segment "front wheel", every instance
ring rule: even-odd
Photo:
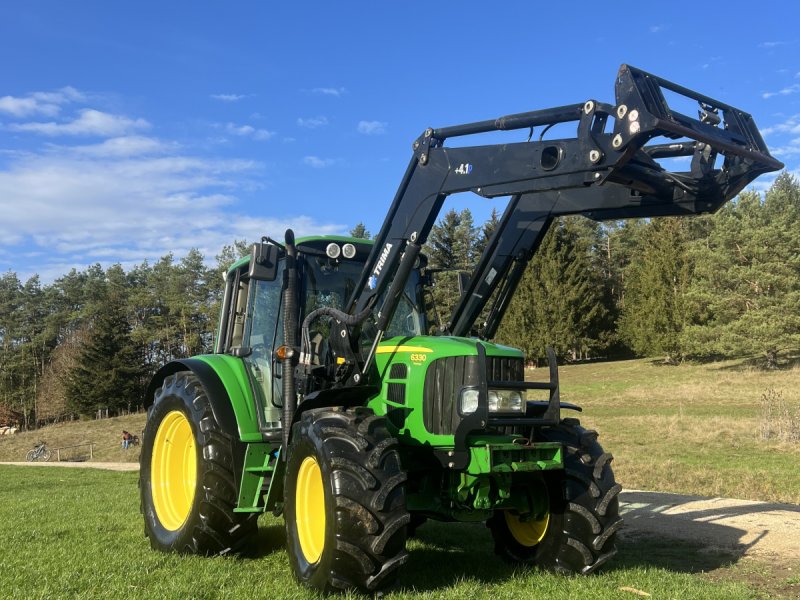
[[[623,523],[619,516],[618,497],[621,487],[615,480],[610,465],[612,458],[597,442],[597,433],[583,429],[575,419],[565,419],[559,426],[541,430],[536,441],[560,442],[564,449],[564,470],[548,472],[543,480],[546,490],[548,509],[536,519],[525,520],[512,511],[496,511],[488,523],[494,539],[496,552],[511,564],[536,565],[548,570],[569,574],[590,574],[616,554],[615,543],[616,533]]]
[[[29,450],[26,455],[26,460],[27,462],[31,462],[35,461],[36,457],[36,451],[34,450]]]
[[[350,410],[334,409],[308,410],[294,427],[288,455],[285,494],[285,517],[288,551],[293,571],[299,581],[324,593],[352,589],[370,592],[386,587],[396,578],[399,567],[408,559],[405,550],[406,530],[410,520],[406,507],[404,485],[406,475],[401,466],[396,439],[390,436],[383,419],[363,407]]]
[[[40,457],[42,461],[46,462],[50,461],[50,459],[52,455],[51,451],[48,449],[46,447]]]
[[[239,548],[256,529],[255,515],[234,512],[237,502],[237,488],[235,483],[233,447],[236,442],[217,422],[202,384],[193,373],[180,372],[166,378],[156,397],[143,434],[143,444],[140,459],[140,480],[141,510],[144,515],[145,533],[154,549],[195,554],[222,554]]]

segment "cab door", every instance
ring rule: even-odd
[[[282,284],[283,261],[279,261],[278,275],[273,281],[252,280],[249,285],[248,301],[245,320],[243,345],[249,350],[243,359],[253,390],[261,431],[267,433],[281,428],[281,392],[279,363],[275,357],[274,350],[283,343],[282,311]]]

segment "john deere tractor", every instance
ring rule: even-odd
[[[590,574],[614,556],[620,486],[611,471],[611,457],[573,415],[581,408],[561,402],[556,357],[549,351],[549,382],[526,383],[523,352],[491,342],[525,268],[554,218],[578,214],[597,220],[712,213],[761,174],[783,167],[770,155],[750,115],[728,105],[624,64],[617,75],[613,106],[596,100],[426,131],[413,143],[413,156],[375,241],[327,236],[295,238],[290,229],[281,243],[266,237],[228,271],[214,353],[171,362],[160,369],[150,383],[139,487],[146,534],[155,549],[197,554],[217,554],[238,550],[256,530],[257,517],[267,510],[284,517],[289,563],[298,580],[321,591],[376,591],[395,581],[406,558],[406,537],[426,519],[487,523],[498,555],[509,562],[569,574]],[[421,250],[447,196],[468,191],[485,198],[510,197],[505,212],[448,320],[437,329],[426,320],[431,274]],[[447,139],[521,129],[523,142],[445,147]],[[544,132],[557,123],[576,131],[574,137],[545,139]],[[690,106],[697,116],[677,112],[666,96]]]

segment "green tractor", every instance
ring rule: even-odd
[[[426,131],[413,144],[414,154],[376,240],[327,236],[298,238],[288,230],[282,243],[266,237],[228,271],[214,353],[171,362],[156,372],[148,391],[148,416],[141,457],[140,486],[146,536],[157,550],[216,555],[240,549],[257,528],[257,516],[266,511],[284,515],[289,560],[297,580],[320,591],[377,591],[395,582],[406,559],[406,538],[427,519],[487,523],[498,555],[509,562],[569,574],[590,574],[615,555],[615,536],[622,524],[610,455],[576,418],[562,418],[562,410],[581,411],[577,406],[561,402],[555,354],[549,350],[549,382],[525,382],[525,358],[519,350],[491,342],[525,268],[554,218],[575,213],[598,220],[712,213],[761,174],[783,167],[768,151],[751,117],[742,111],[624,64],[617,77],[615,105],[594,101]],[[447,322],[437,328],[428,322],[431,274],[421,250],[447,195],[467,191],[487,198],[510,197],[505,212]],[[576,137],[492,145],[445,147],[445,139],[503,130],[527,130],[574,122]],[[697,106],[698,118],[682,115],[667,104],[663,88]],[[688,171],[667,169],[675,157]]]

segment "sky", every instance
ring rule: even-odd
[[[14,270],[23,280],[37,273],[48,283],[74,268],[121,263],[126,269],[172,252],[179,259],[191,248],[200,248],[211,265],[222,246],[238,239],[281,238],[287,226],[299,234],[345,234],[361,220],[373,234],[379,229],[411,154],[411,143],[423,130],[589,100],[613,102],[613,80],[620,65],[626,62],[752,113],[772,153],[800,175],[800,2],[661,3],[427,2],[371,2],[159,1],[30,0],[2,3],[0,15],[0,273]],[[496,204],[464,194],[445,206],[470,209],[479,223]],[[764,189],[775,175],[760,178],[755,187]]]

